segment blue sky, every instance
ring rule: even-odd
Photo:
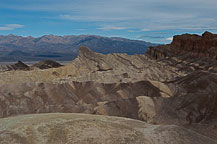
[[[120,37],[143,40],[158,43],[167,43],[171,42],[172,36],[177,34],[188,33],[195,33],[200,34],[207,30],[212,32],[217,33],[217,0],[184,0],[180,1],[174,0],[0,0],[0,35],[16,34],[17,35],[38,37],[44,35],[52,34],[59,35],[70,35],[91,34],[112,37]]]

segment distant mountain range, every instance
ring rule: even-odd
[[[148,42],[136,40],[131,40],[123,38],[115,37],[110,38],[93,35],[81,35],[77,36],[71,35],[66,36],[46,35],[38,38],[30,37],[32,36],[26,37],[19,36],[13,35],[9,35],[5,36],[0,36],[0,62],[9,61],[16,61],[20,60],[25,61],[35,61],[47,59],[59,60],[60,61],[65,61],[74,59],[77,55],[78,51],[81,46],[85,46],[89,48],[95,52],[106,54],[111,53],[117,53],[138,54],[142,54],[146,51],[149,46],[153,46],[157,45]]]

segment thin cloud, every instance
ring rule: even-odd
[[[81,31],[85,31],[87,29],[77,29],[75,30]]]
[[[136,37],[139,39],[147,38],[156,39],[161,39],[165,37],[161,36],[157,36],[145,35],[141,35]]]
[[[140,30],[146,32],[147,31],[151,31],[151,29],[148,29],[144,28]]]
[[[62,15],[62,14],[57,17],[64,20],[80,21],[87,22],[110,22],[125,21],[129,20],[129,17],[107,17],[99,15],[83,14],[85,15],[74,15],[66,14]]]
[[[194,0],[184,0],[180,1],[164,0],[122,0],[108,0],[90,0],[92,1],[84,0],[80,0],[75,2],[68,0],[39,0],[32,2],[32,0],[26,0],[22,1],[16,0],[12,0],[16,2],[11,4],[11,0],[4,2],[0,2],[0,8],[24,10],[29,11],[43,11],[54,12],[55,16],[61,19],[68,20],[92,22],[103,22],[105,23],[112,22],[114,26],[121,25],[125,27],[132,28],[137,28],[143,31],[173,30],[176,29],[191,30],[197,28],[197,31],[201,26],[203,31],[203,27],[212,27],[216,26],[217,20],[216,14],[217,12],[216,6],[217,2],[216,0],[197,0],[197,2]]]
[[[173,39],[173,37],[170,37],[165,40],[169,41],[172,41]]]
[[[128,29],[124,27],[110,26],[105,26],[103,27],[98,28],[96,29],[103,30],[121,30]]]
[[[138,31],[132,30],[128,30],[128,32],[134,33],[135,32],[140,32]]]
[[[168,34],[168,32],[152,32],[152,34]]]
[[[5,26],[1,27],[0,28],[1,31],[14,30],[15,29],[24,27],[24,25],[16,24],[6,24]]]

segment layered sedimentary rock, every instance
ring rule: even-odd
[[[139,116],[138,96],[159,97],[171,97],[173,93],[165,83],[159,81],[163,81],[173,79],[178,75],[175,69],[166,66],[162,66],[154,61],[147,58],[147,56],[141,55],[135,55],[131,56],[124,54],[113,54],[105,55],[93,52],[85,47],[81,47],[78,58],[77,58],[71,63],[63,67],[44,70],[20,71],[12,71],[5,73],[0,73],[1,78],[0,81],[1,112],[0,116],[5,117],[13,115],[34,113],[55,112],[78,112],[96,114],[113,115],[141,119]]]
[[[165,60],[157,61],[147,58],[151,56],[139,55],[130,56],[123,54],[113,54],[105,55],[93,52],[85,47],[81,47],[78,57],[71,63],[63,67],[44,70],[22,71],[13,71],[0,74],[1,78],[1,99],[2,106],[8,104],[12,106],[8,107],[2,107],[2,117],[21,113],[25,114],[29,113],[52,112],[56,111],[61,112],[84,112],[101,114],[122,116],[134,118],[139,118],[139,109],[143,109],[137,104],[141,103],[137,97],[142,96],[157,98],[155,104],[159,109],[155,117],[150,117],[156,120],[146,119],[143,120],[158,122],[158,116],[161,117],[162,110],[166,112],[162,115],[166,118],[161,118],[159,122],[168,121],[166,116],[167,114],[171,121],[176,121],[178,116],[181,123],[186,123],[199,122],[208,119],[216,118],[215,110],[216,102],[216,74],[213,72],[202,72],[200,69],[192,74],[193,70],[181,69],[177,68],[174,63],[167,67],[167,63],[172,61],[175,57]],[[213,106],[209,107],[205,104],[200,104],[208,97],[205,95],[210,95],[208,100],[214,102]],[[72,95],[75,97],[73,102],[68,104],[60,99],[71,99]],[[39,95],[39,99],[46,98],[39,104],[35,97]],[[203,108],[193,109],[181,105],[188,105],[191,107],[198,106]],[[203,116],[208,113],[204,109],[210,109],[209,116]],[[124,108],[124,105],[130,105],[132,109]],[[82,107],[87,105],[91,106],[87,108]],[[33,102],[37,102],[35,108]],[[184,115],[179,111],[185,111]],[[24,108],[22,102],[26,103]],[[70,108],[76,105],[77,108]],[[169,115],[174,112],[174,115]],[[169,107],[167,112],[167,106]],[[200,112],[202,110],[206,112]],[[189,114],[191,118],[189,119]]]
[[[155,105],[155,117],[150,118],[149,122],[150,121],[154,123],[165,123],[181,124],[183,125],[188,124],[188,128],[196,129],[198,131],[202,133],[216,138],[217,132],[216,126],[217,122],[216,120],[217,104],[217,70],[216,51],[211,52],[209,51],[216,48],[216,35],[208,32],[205,32],[202,36],[185,34],[180,36],[175,36],[173,41],[171,44],[154,47],[150,47],[146,54],[149,58],[154,59],[159,63],[163,65],[167,65],[171,67],[175,67],[177,71],[185,74],[185,75],[175,79],[164,82],[170,89],[170,90],[174,92],[172,97],[166,99],[164,98],[154,98]],[[195,126],[195,123],[200,123],[199,125]]]
[[[36,113],[61,112],[71,112],[97,114],[112,115],[117,116],[128,117],[138,119],[138,106],[137,102],[136,97],[142,95],[147,95],[151,97],[160,97],[161,95],[160,91],[149,82],[147,81],[139,81],[141,82],[129,83],[109,83],[109,84],[93,82],[70,82],[61,84],[57,83],[31,83],[15,84],[5,85],[0,87],[0,117],[6,117],[14,115]]]
[[[0,85],[9,83],[10,84],[22,83],[27,82],[43,82],[58,81],[56,82],[63,81],[93,81],[110,83],[119,82],[132,82],[150,79],[150,80],[161,81],[172,79],[180,75],[184,75],[181,73],[177,73],[175,68],[172,68],[168,66],[159,64],[144,55],[132,55],[132,56],[125,54],[111,54],[105,55],[97,53],[92,52],[92,51],[85,47],[81,47],[78,57],[70,63],[65,65],[64,67],[55,68],[42,70],[24,71],[12,71],[5,73],[0,73]]]
[[[195,72],[191,74],[171,82],[167,82],[168,87],[174,90],[173,96],[168,98],[162,98],[162,97],[154,99],[155,105],[156,114],[155,118],[157,123],[167,123],[173,121],[173,123],[198,123],[216,119],[217,113],[217,75],[212,73],[204,72]]]
[[[217,140],[217,69],[217,63],[214,56],[208,55],[211,48],[216,46],[214,42],[208,41],[215,41],[216,35],[211,34],[206,32],[201,36],[187,34],[180,36],[175,36],[173,42],[169,45],[163,45],[155,47],[150,47],[145,55],[110,54],[106,55],[95,53],[85,47],[81,47],[77,58],[67,65],[60,67],[40,70],[36,69],[29,71],[10,71],[0,73],[0,117],[5,117],[23,114],[59,112],[66,112],[95,114],[127,117],[142,120],[153,124],[180,125]],[[202,44],[198,45],[199,41],[206,44]],[[190,48],[195,44],[194,49]]]

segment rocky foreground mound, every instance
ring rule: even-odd
[[[114,117],[90,115],[78,114],[40,114],[36,115],[32,115],[20,116],[8,118],[0,119],[0,144],[10,143],[11,144],[34,144],[38,143],[43,144],[64,144],[68,143],[83,144],[196,144],[216,144],[217,142],[207,137],[201,135],[185,128],[173,125],[151,125],[144,122],[139,121],[130,119]]]

